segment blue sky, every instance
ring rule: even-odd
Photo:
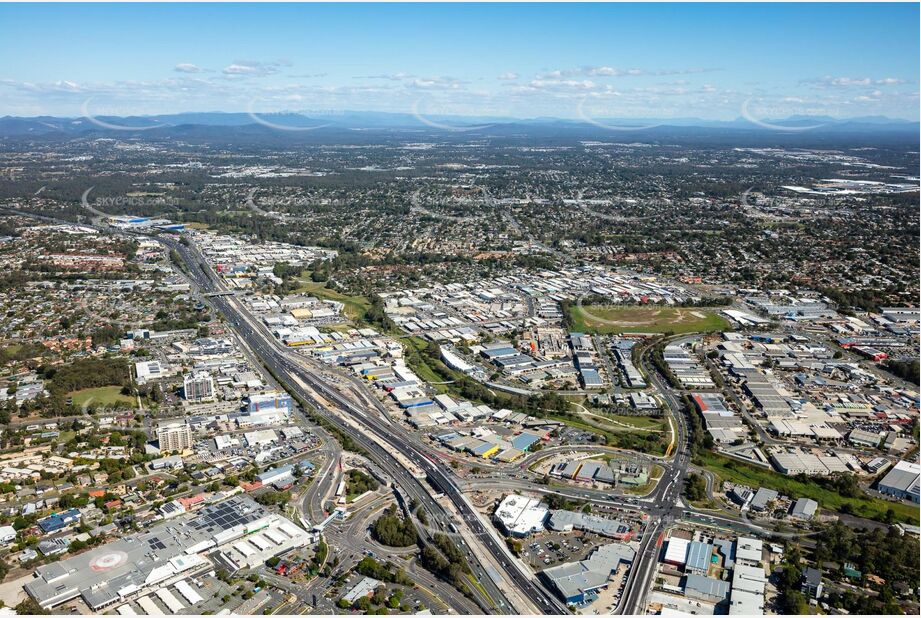
[[[765,120],[803,114],[842,117],[873,115],[918,119],[919,9],[917,4],[692,4],[316,5],[184,4],[162,5],[0,5],[0,115],[148,114],[193,111],[302,111],[316,115],[344,110],[369,110],[407,113],[518,116],[733,119],[746,114]]]

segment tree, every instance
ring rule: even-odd
[[[689,473],[685,480],[684,494],[687,499],[692,502],[696,502],[704,500],[707,498],[706,487],[706,481],[702,476],[695,473]]]
[[[51,613],[43,608],[34,600],[30,597],[27,598],[15,606],[14,609],[17,615],[47,615]]]
[[[391,505],[371,526],[372,537],[381,544],[393,547],[408,547],[416,544],[418,537],[415,527],[410,519],[397,517],[396,505]]]

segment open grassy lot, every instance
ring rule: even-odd
[[[574,330],[586,333],[613,334],[620,333],[661,333],[672,332],[677,334],[729,330],[729,323],[712,310],[693,307],[671,307],[648,305],[642,306],[594,305],[579,306],[575,305],[568,308]]]
[[[88,401],[92,404],[98,406],[114,406],[120,404],[124,404],[130,407],[136,406],[137,402],[135,397],[123,395],[120,386],[103,386],[105,387],[90,388],[69,392],[67,397],[71,398],[75,406],[81,407]]]
[[[405,358],[406,363],[419,377],[433,387],[438,392],[444,394],[453,392],[449,384],[444,384],[447,380],[432,367],[433,360],[423,353],[427,345],[426,341],[418,337],[406,337],[401,340],[406,345]],[[443,365],[438,369],[446,373],[450,373],[450,369]],[[452,394],[460,396],[457,392]]]
[[[870,519],[883,520],[888,510],[892,509],[896,520],[907,522],[917,525],[919,521],[919,507],[868,496],[853,498],[845,497],[836,492],[812,482],[803,482],[776,472],[736,461],[716,453],[702,452],[695,461],[724,480],[747,485],[754,488],[765,487],[774,489],[792,498],[806,497],[817,501],[821,507],[834,511],[848,513]]]
[[[668,431],[668,420],[664,417],[641,416],[623,415],[609,414],[605,417],[611,419],[616,423],[630,426],[638,429],[642,429],[664,431]]]
[[[604,437],[607,446],[656,455],[664,455],[668,442],[668,434],[663,432],[638,431],[634,428],[615,425],[602,418],[586,416],[577,417],[573,414],[548,414],[543,418],[560,421],[571,427],[590,432]]]
[[[323,300],[331,300],[343,303],[345,315],[354,321],[359,322],[363,320],[371,304],[369,300],[363,296],[350,296],[326,287],[324,282],[315,282],[306,277],[300,279],[301,284],[296,291],[299,293],[308,294]]]

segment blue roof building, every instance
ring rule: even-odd
[[[81,514],[77,508],[71,508],[69,510],[53,514],[45,518],[38,520],[37,524],[42,530],[46,534],[58,531],[78,522],[79,522]]]
[[[688,552],[685,567],[685,572],[695,574],[706,575],[710,565],[713,547],[711,544],[698,541],[691,541],[688,547]]]
[[[598,371],[594,369],[585,369],[580,372],[584,388],[598,388],[603,386],[603,382]]]
[[[539,437],[533,434],[527,433],[523,433],[511,438],[510,442],[513,448],[523,451],[525,451],[535,443],[539,441]]]

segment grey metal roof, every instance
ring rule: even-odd
[[[599,547],[587,560],[574,563],[569,563],[544,570],[542,574],[558,591],[564,599],[569,599],[604,586],[613,572],[617,570],[621,562],[632,563],[636,553],[630,546],[618,544],[611,544]]]
[[[568,527],[585,530],[612,537],[626,535],[630,530],[630,526],[620,521],[573,511],[561,510],[552,511],[546,525],[550,528],[556,530],[562,530]]]
[[[685,590],[696,592],[703,596],[710,597],[716,597],[724,599],[728,598],[729,594],[730,586],[729,582],[713,578],[695,574],[690,574],[686,576],[685,585]]]
[[[816,501],[806,498],[801,498],[796,501],[792,511],[792,515],[801,517],[810,518],[815,514],[818,508],[818,504]]]
[[[94,549],[52,564],[40,566],[35,570],[36,578],[25,585],[25,590],[41,605],[50,606],[81,595],[92,610],[117,599],[118,591],[134,586],[142,587],[154,569],[164,566],[172,559],[184,556],[187,549],[211,538],[217,533],[259,520],[270,513],[246,496],[234,496],[228,500],[206,507],[194,515],[180,516],[145,531],[127,536]]]
[[[821,584],[822,576],[822,572],[812,567],[806,567],[803,572],[803,579],[806,584],[813,587],[817,586]]]
[[[755,494],[750,503],[750,508],[757,510],[763,510],[769,502],[777,499],[779,495],[777,491],[770,488],[760,487]]]
[[[698,541],[693,541],[689,544],[685,568],[690,569],[706,571],[709,566],[713,548],[711,544]]]
[[[912,486],[917,484],[919,479],[918,473],[910,470],[902,469],[896,466],[880,481],[879,485],[893,490],[905,492],[910,492]]]

